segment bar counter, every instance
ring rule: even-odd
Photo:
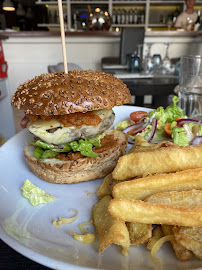
[[[1,29],[0,34],[0,39],[3,39],[11,37],[51,37],[60,36],[60,31],[8,31],[2,31]],[[145,33],[145,37],[160,37],[158,36],[165,37],[193,37],[191,38],[202,36],[202,31],[193,32],[195,31],[170,30],[172,31],[146,31]],[[120,37],[121,33],[122,32],[110,31],[84,31],[80,30],[82,31],[66,31],[65,34],[67,36],[71,36],[71,37],[76,36],[89,37],[87,36],[102,37]]]

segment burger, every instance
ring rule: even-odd
[[[74,183],[91,180],[104,177],[112,171],[116,164],[120,156],[124,153],[127,143],[126,135],[120,131],[109,129],[113,124],[115,117],[112,108],[130,102],[131,98],[130,92],[124,83],[112,75],[102,72],[94,72],[90,70],[74,70],[67,73],[61,72],[43,74],[32,79],[19,86],[12,99],[12,105],[19,110],[24,110],[25,115],[21,122],[21,126],[28,129],[33,135],[33,140],[26,143],[24,150],[25,159],[32,172],[45,181],[56,183]]]

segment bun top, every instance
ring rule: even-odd
[[[61,115],[79,112],[84,112],[100,109],[110,109],[115,106],[119,106],[123,104],[131,101],[131,96],[128,88],[122,81],[110,74],[102,72],[94,72],[91,70],[74,70],[67,73],[61,72],[43,74],[25,82],[25,83],[19,86],[12,99],[12,105],[18,109],[24,110],[26,114],[43,115]]]

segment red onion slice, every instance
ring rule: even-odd
[[[20,123],[20,125],[22,128],[26,128],[29,121],[29,118],[25,115],[22,119]]]
[[[202,136],[198,136],[196,137],[192,140],[191,145],[202,145]]]
[[[192,122],[193,122],[197,124],[202,124],[202,121],[193,119],[189,119],[183,118],[181,120],[180,118],[177,122],[177,124],[181,125],[188,124]]]
[[[133,133],[132,134],[134,135],[138,133],[143,131],[147,126],[149,123],[142,122],[138,122],[138,123],[131,125],[122,130],[123,132],[127,134],[130,130],[135,129]]]
[[[149,137],[148,142],[151,142],[155,134],[157,127],[157,120],[158,119],[154,118],[152,120],[152,132],[150,138]]]

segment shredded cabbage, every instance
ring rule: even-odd
[[[74,217],[68,218],[59,217],[58,221],[56,218],[53,222],[54,227],[55,226],[59,226],[63,223],[70,223],[74,221],[75,221],[78,216],[78,211],[76,209],[72,209],[70,210],[75,211],[76,215]]]
[[[164,243],[168,241],[173,241],[175,239],[174,236],[175,235],[168,235],[166,236],[165,236],[161,238],[156,242],[152,248],[151,253],[152,257],[154,261],[155,262],[161,263],[160,262],[161,260],[156,257],[156,254],[163,244]]]

